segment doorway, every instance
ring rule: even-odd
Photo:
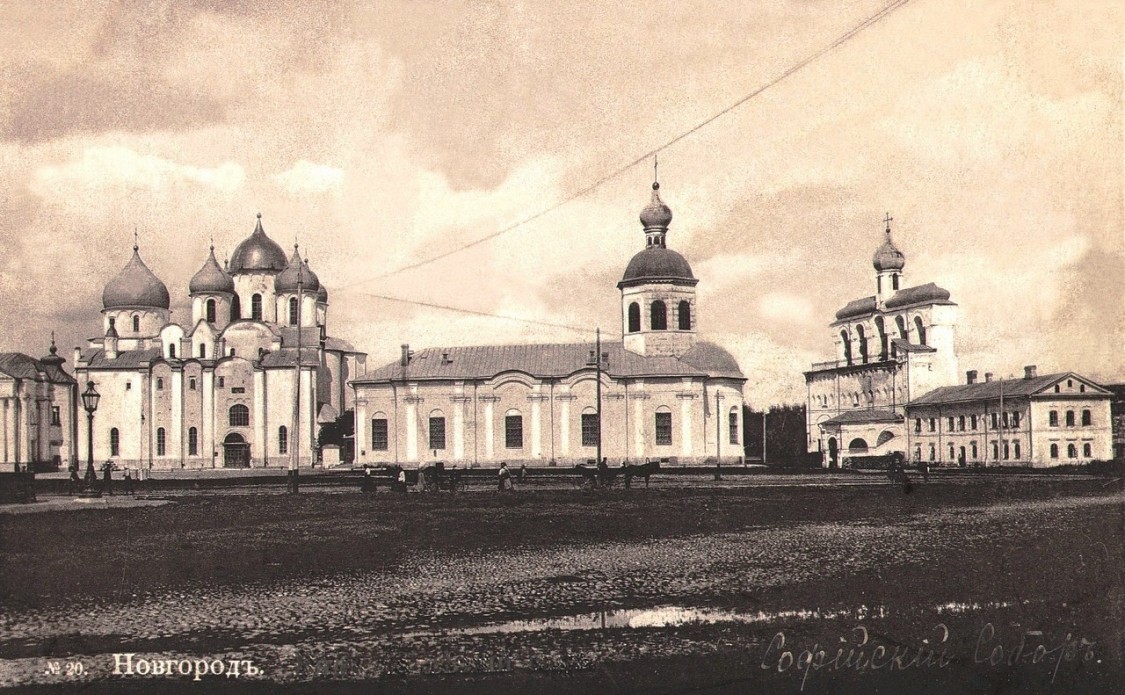
[[[250,447],[241,434],[232,432],[225,438],[223,443],[224,449],[224,467],[240,467],[245,468],[250,466]]]

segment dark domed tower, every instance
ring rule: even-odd
[[[651,202],[639,213],[646,239],[646,247],[632,258],[618,286],[622,294],[622,328],[624,347],[633,352],[648,356],[680,357],[694,346],[696,338],[696,286],[698,282],[685,258],[667,247],[666,238],[673,213],[659,196],[659,183],[654,182]]]
[[[138,347],[146,340],[157,337],[162,327],[169,322],[170,314],[170,297],[166,286],[147,266],[139,255],[139,247],[134,244],[132,257],[126,265],[103,289],[103,316],[105,333],[115,332],[125,348]]]
[[[885,220],[885,239],[883,243],[876,251],[873,257],[873,265],[876,272],[877,287],[876,300],[881,303],[896,293],[900,288],[902,272],[905,264],[905,256],[892,241],[890,223],[891,219],[889,214]]]
[[[319,279],[302,259],[295,244],[293,254],[286,269],[277,276],[275,282],[278,322],[284,325],[296,326],[299,318],[301,326],[308,327],[317,325],[318,314],[317,309],[317,298],[321,287]]]
[[[280,246],[265,234],[259,212],[254,232],[234,249],[229,262],[229,272],[235,284],[235,301],[239,318],[271,322],[277,322],[275,294],[275,277],[289,265],[286,255]]]
[[[231,320],[231,307],[235,292],[234,282],[230,275],[220,267],[214,254],[214,246],[211,246],[209,256],[202,267],[190,280],[189,290],[192,301],[192,321],[194,325],[202,320],[210,324],[217,330],[222,330]]]

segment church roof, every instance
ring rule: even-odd
[[[302,327],[301,332],[301,344],[306,347],[314,347],[319,346],[319,329],[315,327]],[[326,336],[325,349],[347,352],[356,352],[356,348],[349,342],[332,336]],[[297,328],[293,326],[283,326],[279,328],[283,347],[294,347],[297,343]]]
[[[107,359],[103,348],[89,348],[82,351],[82,359],[90,368],[99,369],[134,369],[140,367],[147,367],[153,362],[162,358],[161,349],[154,348],[120,351],[115,359]]]
[[[952,305],[949,291],[931,282],[923,285],[900,289],[885,302],[886,309],[890,310],[922,305],[933,305],[937,304]],[[837,321],[864,316],[875,313],[878,308],[874,295],[850,301],[835,314]]]
[[[680,253],[667,248],[654,246],[644,249],[633,256],[629,263],[621,280],[618,284],[618,288],[649,282],[671,282],[675,284],[687,284],[694,285],[699,282],[694,276],[689,263]]]
[[[835,425],[881,423],[898,423],[903,421],[903,417],[891,411],[883,409],[857,409],[843,412],[819,424],[824,425]]]
[[[140,257],[138,247],[134,245],[132,257],[126,265],[103,289],[103,307],[107,309],[128,308],[153,308],[168,309],[170,305],[170,297],[166,286],[147,266]]]
[[[214,249],[212,245],[208,258],[200,269],[191,279],[189,283],[189,290],[190,294],[203,293],[234,293],[234,283],[230,275],[221,268],[214,254]]]
[[[414,355],[406,372],[410,380],[429,380],[452,379],[486,380],[508,371],[524,372],[535,378],[561,378],[592,368],[588,363],[589,356],[595,349],[595,343],[470,346],[424,349]],[[608,353],[608,361],[602,368],[612,378],[653,377],[708,377],[743,378],[733,358],[720,347],[707,343],[696,352],[694,348],[684,358],[662,357],[647,357],[627,350],[619,343],[602,343],[602,351]],[[403,370],[397,360],[356,379],[354,383],[375,383],[403,379]]]
[[[296,292],[299,280],[303,291],[317,292],[321,286],[318,278],[301,258],[298,250],[294,247],[294,252],[284,270],[275,277],[275,291],[279,293]]]
[[[1028,378],[988,381],[971,384],[962,384],[937,388],[907,403],[909,407],[971,401],[1000,399],[1001,395],[1006,398],[1030,397],[1068,377],[1090,384],[1095,390],[1080,394],[1072,393],[1064,394],[1069,397],[1109,396],[1110,392],[1090,381],[1072,372],[1063,372]]]
[[[295,367],[297,359],[297,348],[283,348],[279,350],[268,352],[262,356],[259,363],[263,368]],[[320,366],[319,357],[316,350],[306,347],[301,350],[301,360],[302,366]]]
[[[14,352],[0,353],[0,373],[19,379],[37,380],[41,379],[53,383],[75,383],[75,379],[58,365],[48,364],[22,353]]]
[[[229,267],[231,274],[235,273],[259,271],[282,271],[288,266],[288,259],[280,246],[266,235],[261,223],[261,214],[258,213],[256,227],[251,235],[236,246],[230,258]]]
[[[905,256],[892,241],[890,228],[888,223],[885,239],[883,243],[876,251],[873,257],[873,265],[876,271],[880,272],[890,270],[902,270],[905,264]]]

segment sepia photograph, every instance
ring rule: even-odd
[[[42,693],[989,693],[1125,693],[1125,4],[1110,0],[820,0],[551,2],[536,0],[0,0],[0,691]]]

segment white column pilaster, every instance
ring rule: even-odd
[[[262,466],[269,466],[268,458],[269,454],[268,446],[265,389],[265,372],[261,370],[256,370],[253,375],[252,418],[253,426],[253,439],[250,464],[253,467],[255,457],[259,460]]]

